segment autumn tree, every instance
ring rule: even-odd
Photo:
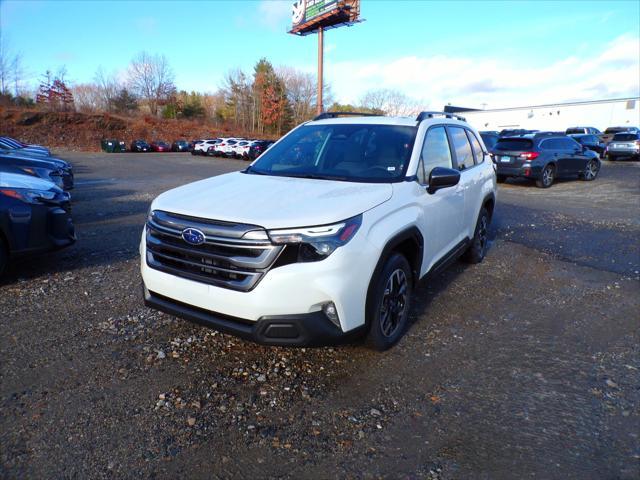
[[[36,103],[43,105],[52,110],[62,110],[64,111],[73,109],[74,103],[73,95],[70,89],[67,85],[64,78],[66,71],[63,67],[55,77],[48,69],[44,74],[40,83],[36,97]]]

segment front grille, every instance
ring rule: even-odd
[[[246,232],[263,229],[257,226],[224,222],[179,215],[162,211],[153,211],[146,225],[146,260],[149,267],[184,278],[224,288],[241,291],[249,291],[255,287],[271,267],[282,251],[283,246],[273,245],[269,240],[247,240],[242,238]],[[205,242],[200,245],[189,244],[182,237],[182,231],[187,228],[196,228],[205,234]]]

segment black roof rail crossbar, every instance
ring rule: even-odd
[[[382,116],[374,113],[352,112],[337,112],[324,112],[314,117],[314,121],[326,119],[337,118],[341,116],[366,116],[370,117],[377,116]]]
[[[467,120],[463,117],[452,113],[436,111],[422,111],[417,117],[415,121],[420,122],[426,119],[433,118],[436,116],[443,116],[447,118],[454,118],[461,121],[465,121]]]

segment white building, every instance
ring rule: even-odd
[[[603,131],[608,127],[617,126],[640,126],[640,97],[632,97],[612,100],[601,100],[520,107],[479,110],[458,111],[457,113],[466,118],[468,122],[478,130],[495,130],[499,131],[506,128],[516,128],[558,131],[563,131],[570,127],[579,126],[595,127]]]

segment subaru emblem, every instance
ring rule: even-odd
[[[181,235],[184,241],[192,245],[202,245],[205,241],[205,236],[203,232],[195,228],[187,228],[183,230]]]

